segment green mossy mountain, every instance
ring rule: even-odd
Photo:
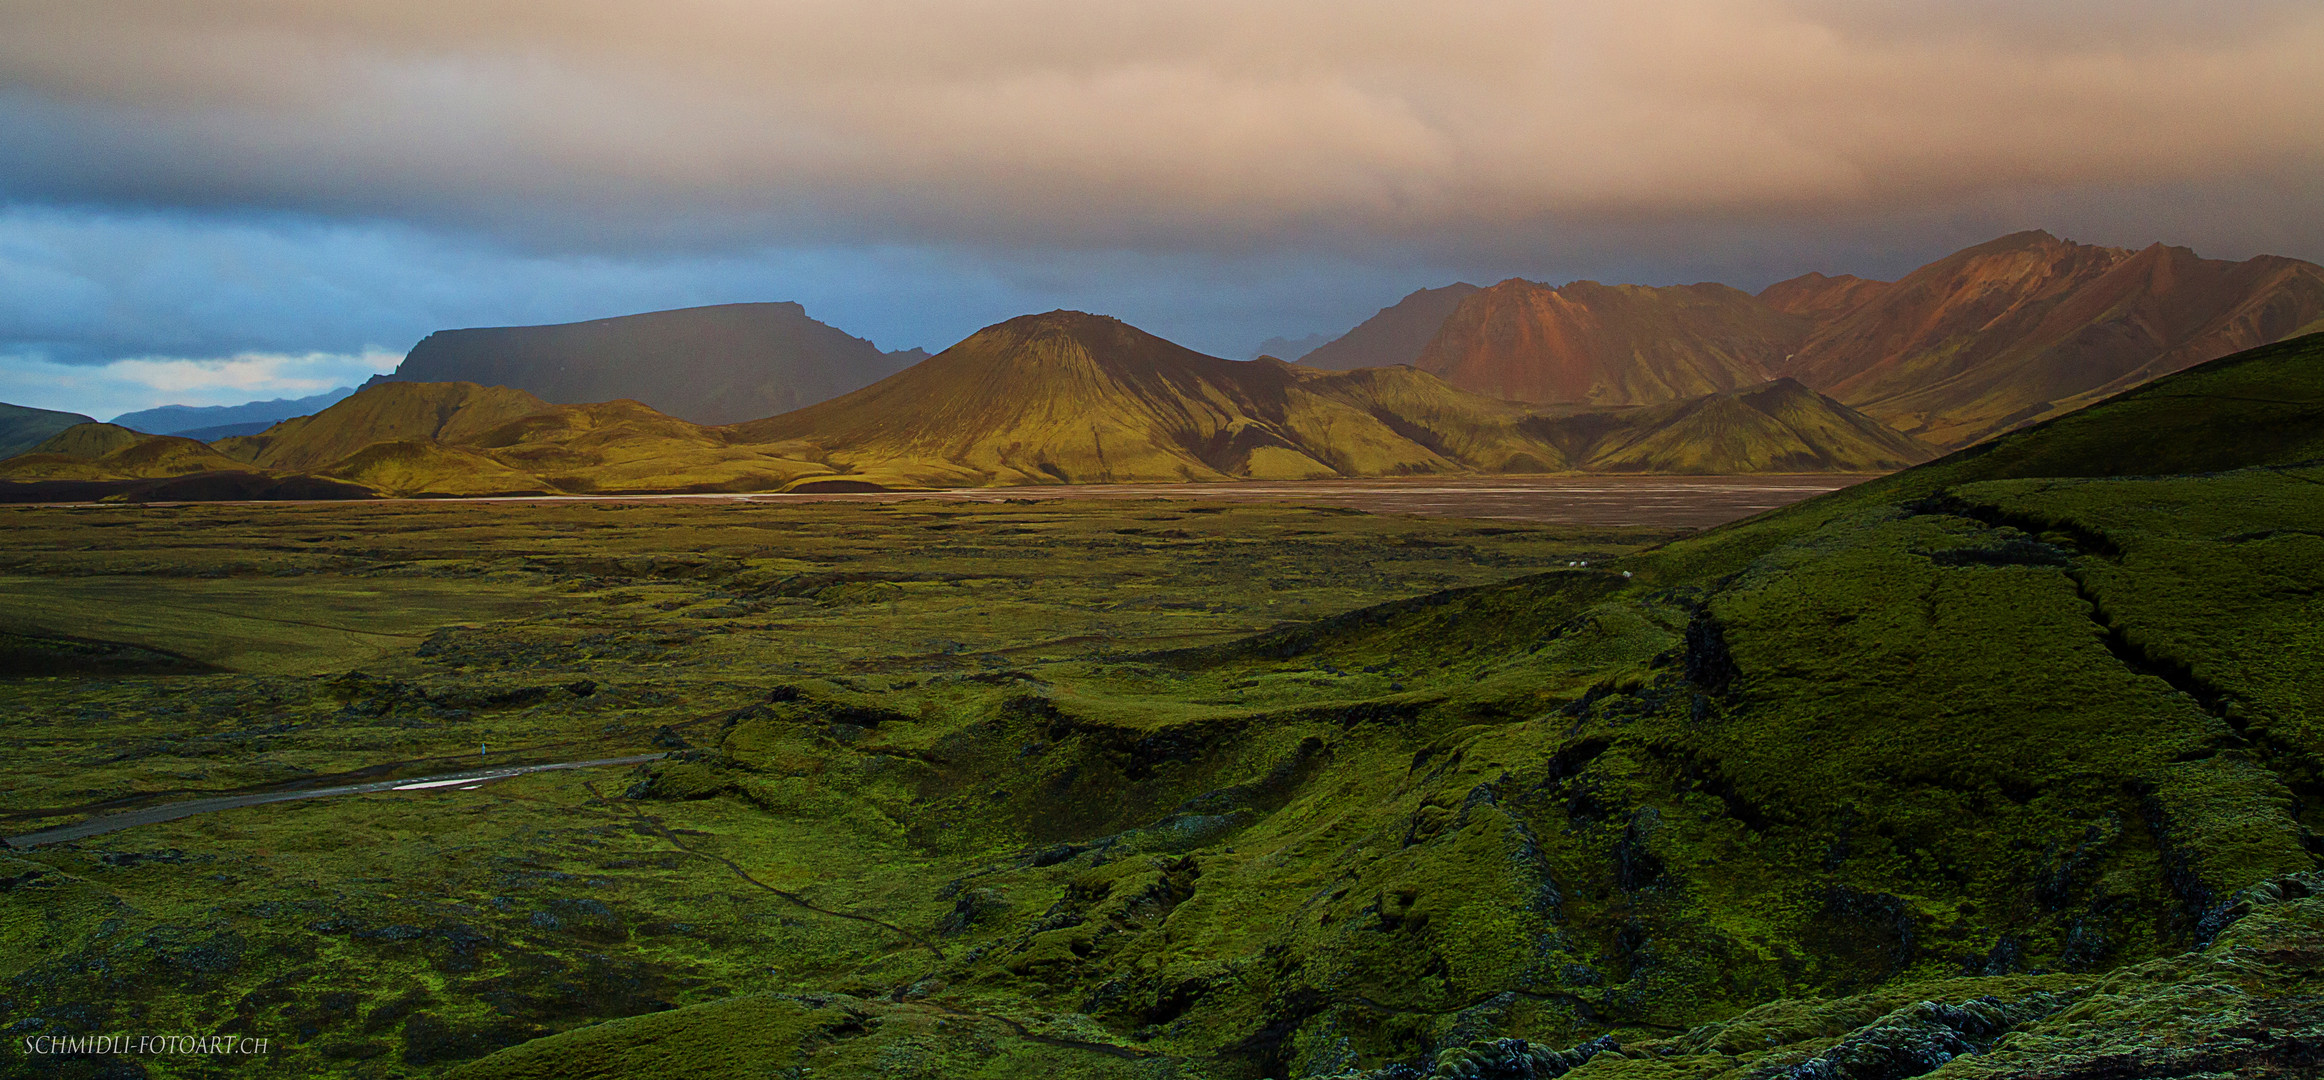
[[[1242,363],[1197,353],[1108,317],[1061,311],[998,323],[893,378],[821,405],[731,428],[738,441],[812,444],[820,457],[873,481],[907,486],[1305,478],[1507,470],[1548,471],[1567,465],[1553,450],[1512,430],[1518,412],[1500,403],[1396,376],[1347,378],[1266,359]],[[1448,431],[1429,427],[1430,419],[1451,420]]]
[[[121,426],[108,423],[89,422],[64,429],[32,448],[32,452],[93,460],[116,451],[133,446],[151,437]]]
[[[1776,472],[1885,472],[1928,461],[1937,451],[1790,379],[1780,380],[1673,403],[1630,410],[1585,411],[1530,420],[1524,427],[1561,447],[1572,459],[1588,462],[1591,471],[1729,475]]]
[[[176,477],[198,473],[251,471],[248,466],[203,443],[182,437],[146,435],[112,424],[90,422],[65,429],[23,454],[0,460],[0,481],[85,480],[137,480]]]
[[[312,415],[285,420],[256,435],[224,438],[216,444],[224,453],[264,469],[304,471],[323,469],[375,443],[404,441],[458,443],[508,421],[550,410],[550,404],[522,390],[460,382],[430,383],[387,382],[374,384]]]
[[[998,324],[892,379],[812,408],[727,429],[737,441],[797,444],[852,476],[891,485],[1282,479],[1473,472],[1508,473],[1609,469],[1620,471],[1884,471],[1928,457],[1929,451],[1795,384],[1774,391],[1633,416],[1541,425],[1527,407],[1456,390],[1434,375],[1407,366],[1326,372],[1266,359],[1242,363],[1205,356],[1102,316],[1055,311]],[[1623,438],[1576,439],[1569,432],[1600,423]],[[1692,453],[1680,444],[1705,439]]]

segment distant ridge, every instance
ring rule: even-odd
[[[1828,276],[1816,271],[1768,286],[1756,295],[1761,300],[1782,313],[1819,319],[1845,313],[1869,301],[1889,288],[1891,283],[1866,279],[1851,275]]]
[[[142,433],[180,435],[210,440],[230,434],[241,434],[259,430],[274,422],[319,411],[355,393],[354,387],[341,387],[303,398],[259,401],[233,406],[195,406],[169,405],[122,414],[109,422]]]
[[[1250,358],[1271,357],[1284,361],[1297,362],[1316,349],[1335,339],[1330,334],[1316,333],[1295,340],[1277,336],[1262,341]]]
[[[414,346],[396,371],[373,382],[466,382],[513,387],[558,404],[631,399],[692,422],[716,425],[764,417],[820,402],[883,378],[926,356],[918,349],[893,354],[809,317],[799,303],[777,302],[696,307],[554,325],[440,330]]]

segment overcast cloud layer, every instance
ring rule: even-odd
[[[1622,3],[1336,0],[828,0],[176,2],[0,3],[0,287],[57,291],[71,302],[0,314],[0,353],[71,365],[137,358],[399,351],[437,321],[519,322],[723,299],[790,299],[884,345],[943,345],[992,304],[1084,297],[1144,309],[1221,352],[1269,334],[1335,330],[1443,272],[1651,280],[1698,269],[1890,271],[2013,227],[2044,226],[2102,243],[2182,242],[2217,256],[2324,253],[2324,102],[2312,75],[2324,47],[2324,8],[2310,1],[1638,0]],[[154,275],[104,263],[124,251],[167,251]],[[488,287],[435,277],[464,265]],[[202,262],[244,258],[242,277]]]

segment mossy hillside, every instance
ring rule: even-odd
[[[2267,467],[2294,468],[2324,460],[2324,334],[2311,334],[2205,363],[2159,379],[2082,410],[2027,427],[1924,465],[1767,513],[1754,520],[1672,545],[1638,571],[1680,582],[1726,575],[1770,548],[1848,514],[1933,496],[1952,486],[1994,479],[2162,476]]]
[[[868,799],[927,847],[964,839],[1033,853],[953,887],[962,943],[1008,950],[945,976],[1038,1009],[1081,1012],[1140,1045],[1220,1062],[1221,1075],[1302,1074],[1407,1055],[1489,1030],[1567,1046],[1607,1027],[1631,1036],[1688,1026],[1770,998],[1916,984],[1962,972],[2099,971],[2172,953],[2215,934],[2227,896],[2315,863],[2285,781],[2313,763],[2295,753],[2254,754],[2194,696],[2114,648],[2076,576],[2091,557],[1982,517],[1968,487],[1951,498],[1839,521],[1776,550],[1718,588],[1672,593],[1583,568],[1126,665],[1051,665],[1037,687],[989,696],[971,738],[896,719],[831,736],[830,720],[793,720],[789,741],[739,726],[716,765],[662,766],[727,773],[731,787],[695,779],[684,793],[817,817]],[[2261,472],[2209,479],[2050,483],[2103,506],[2154,506],[2156,485],[2178,488],[2178,504],[2109,534],[2122,553],[2187,543],[2188,504],[2226,513],[2300,481]],[[1311,706],[1169,719],[1142,698],[1197,704],[1285,678],[1310,679]],[[779,771],[852,795],[823,805],[787,803],[753,787]],[[2314,506],[2284,497],[2285,524],[2316,527]],[[899,718],[916,715],[911,691],[883,698]],[[1106,907],[1122,888],[1137,900],[1126,913]],[[1469,613],[1472,637],[1445,635]],[[942,714],[978,715],[957,699]]]
[[[116,424],[90,422],[71,426],[58,432],[32,449],[33,453],[54,454],[92,460],[137,444],[150,437]]]
[[[358,484],[390,496],[427,495],[453,497],[551,494],[552,489],[536,477],[511,469],[480,453],[432,442],[400,440],[373,443],[320,469],[321,475]]]
[[[320,1072],[539,1069],[569,1043],[581,1063],[636,1062],[655,1042],[763,1031],[758,1060],[830,1074],[943,1073],[980,1045],[1064,1075],[1313,1076],[1401,1067],[1459,1075],[1511,1038],[1556,1048],[1665,1046],[1583,1064],[1699,1076],[1829,1063],[1906,1040],[2041,1068],[2253,1037],[2199,1034],[2206,1019],[2299,1016],[2302,876],[2315,866],[2299,659],[2278,671],[2265,650],[2307,640],[2320,571],[2301,545],[2324,528],[2309,469],[2270,464],[2221,475],[2001,480],[1959,472],[1963,460],[1652,552],[1537,533],[1516,540],[1454,527],[1319,513],[1117,508],[556,509],[518,530],[500,508],[344,507],[378,526],[380,571],[507,577],[573,589],[571,605],[496,626],[453,627],[370,667],[421,692],[387,708],[416,742],[472,736],[475,719],[429,714],[460,688],[603,680],[627,697],[595,715],[569,690],[499,714],[541,740],[658,740],[680,755],[619,779],[546,775],[470,792],[304,804],[182,821],[62,851],[44,875],[139,851],[255,860],[226,872],[249,903],[293,880],[348,882],[346,952],[311,970],[294,953],[304,923],[222,904],[201,878],[152,862],[131,927],[208,940],[228,917],[250,945],[228,975],[131,994],[84,973],[154,960],[80,922],[38,941],[8,1008],[61,1025],[102,1000],[199,1019],[272,983],[242,1023],[317,1028],[297,1061]],[[58,526],[31,558],[60,572],[146,560],[165,537]],[[121,687],[53,683],[51,714],[123,697]],[[133,788],[145,763],[57,760]],[[2240,1002],[2192,947],[2250,967]],[[334,829],[383,839],[354,851],[288,843]],[[328,989],[356,1002],[323,1023],[291,1015]],[[507,993],[577,979],[552,1008]],[[575,1032],[479,1061],[494,1045]],[[2073,1012],[2105,987],[2116,1012]],[[318,1049],[361,1044],[369,1066]]]
[[[303,471],[318,469],[340,461],[374,443],[403,441],[459,443],[514,419],[549,410],[551,405],[519,389],[460,382],[432,383],[389,383],[375,384],[315,414],[285,420],[255,435],[224,438],[215,445],[225,454],[270,470]]]
[[[1929,461],[1938,451],[1787,378],[1672,403],[1620,411],[1584,412],[1529,421],[1526,428],[1542,432],[1595,472],[1631,471],[1725,475],[1791,471],[1885,472]]]
[[[583,492],[656,491],[740,491],[781,489],[804,478],[832,475],[830,466],[798,458],[790,446],[735,446],[721,430],[700,427],[662,414],[631,400],[598,404],[564,405],[501,425],[470,438],[467,444],[513,469],[539,476],[560,490]]]
[[[293,676],[306,681],[223,684],[178,696],[167,681],[117,685],[38,680],[7,687],[32,722],[86,710],[111,723],[153,711],[151,736],[201,716],[203,726],[176,735],[318,723],[353,708],[383,726],[387,742],[357,738],[289,764],[320,773],[525,741],[588,744],[599,724],[523,740],[525,725],[659,700],[653,724],[698,720],[725,707],[722,687],[823,677],[827,693],[879,692],[899,679],[1219,639],[1396,595],[1511,574],[1620,550],[1649,534],[1452,526],[1307,509],[1195,507],[1159,501],[1066,506],[752,506],[417,504],[345,506],[56,508],[11,510],[12,565],[0,611],[8,628],[40,640],[97,639],[253,676]],[[37,805],[70,805],[118,789],[65,761],[56,775],[87,795],[42,798]],[[598,692],[575,696],[565,686],[591,679]],[[46,784],[35,768],[18,774],[20,785]]]
[[[89,480],[166,478],[206,472],[247,470],[246,466],[198,441],[175,436],[143,435],[115,425],[90,423],[66,429],[25,453],[0,462],[0,478],[17,481],[40,480]]]

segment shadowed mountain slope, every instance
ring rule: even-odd
[[[786,302],[717,305],[546,326],[480,328],[438,331],[416,345],[395,372],[374,381],[467,382],[520,388],[551,402],[580,403],[632,398],[670,415],[705,424],[731,423],[790,411],[862,387],[926,356],[917,349],[892,354],[809,317],[800,304]]]
[[[2324,267],[2291,259],[2264,256],[2240,263],[2201,259],[2187,249],[2154,245],[2139,251],[2069,243],[2044,232],[2027,232],[1979,245],[1917,270],[1844,314],[1826,318],[1778,370],[1939,446],[1961,446],[2043,417],[2060,414],[2178,369],[2324,327]]]
[[[75,413],[39,409],[0,403],[0,459],[29,451],[60,432],[77,425],[95,423],[93,418]]]
[[[1513,278],[1464,299],[1423,351],[1417,366],[1464,390],[1506,399],[1547,404],[1636,405],[1668,402],[1762,383],[1805,336],[1808,323],[1725,285],[1707,284],[1658,288],[1578,282],[1558,288]]]
[[[1462,282],[1442,287],[1416,290],[1395,304],[1385,308],[1345,334],[1296,358],[1304,366],[1336,370],[1416,364],[1430,341],[1464,300],[1483,290],[1478,286]]]

